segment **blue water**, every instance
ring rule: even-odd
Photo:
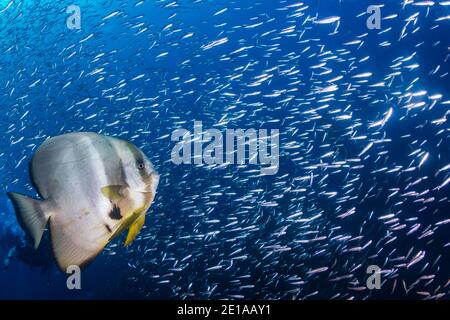
[[[382,16],[399,15],[382,21],[382,30],[367,30],[365,12],[371,1],[303,1],[306,5],[292,6],[300,1],[74,1],[25,1],[0,1],[0,92],[1,98],[0,139],[0,298],[48,299],[100,298],[127,299],[202,299],[217,298],[270,299],[365,299],[388,298],[399,299],[448,298],[450,261],[448,229],[449,185],[437,189],[449,176],[449,170],[438,171],[450,163],[448,113],[450,89],[448,64],[450,21],[435,19],[450,15],[450,6],[402,6],[402,1],[383,1]],[[67,290],[66,276],[56,269],[47,235],[37,253],[31,248],[16,221],[7,190],[37,196],[29,181],[28,163],[37,147],[48,137],[76,131],[92,131],[130,140],[149,156],[161,176],[158,193],[140,237],[128,249],[122,246],[123,238],[114,240],[82,273],[82,290]],[[274,176],[259,176],[252,171],[261,169],[256,165],[230,165],[223,168],[172,164],[170,134],[179,127],[193,131],[194,120],[202,121],[205,128],[215,127],[226,116],[228,128],[278,129],[280,133],[280,171]],[[366,268],[374,263],[383,269],[381,290],[365,289]],[[66,8],[73,3],[81,8],[81,29],[68,29]],[[315,24],[306,18],[340,16],[338,32],[333,34],[337,24]],[[317,93],[338,76],[344,76],[333,93]],[[370,127],[392,108],[392,115],[383,126]],[[226,37],[226,43],[205,50],[205,46]],[[372,74],[365,83],[354,75],[368,72]],[[322,163],[345,163],[336,167],[313,167]],[[422,250],[426,257],[407,267]],[[271,78],[256,86],[254,82],[269,73]],[[359,155],[371,140],[376,142],[365,154]],[[356,212],[345,218],[338,217],[354,207]],[[406,20],[419,11],[419,17],[407,24]],[[442,95],[433,106],[431,95]],[[408,104],[421,102],[425,104],[409,109]],[[302,212],[302,217],[288,218],[297,212]],[[407,36],[399,39],[406,24]],[[326,271],[315,273],[310,271],[326,267]],[[430,156],[419,166],[426,152]],[[331,158],[321,156],[332,150]],[[372,86],[383,81],[385,86]]]

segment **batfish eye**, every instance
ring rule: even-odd
[[[139,170],[141,170],[145,169],[145,163],[143,162],[137,162],[137,163],[136,165]]]

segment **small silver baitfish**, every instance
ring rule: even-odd
[[[66,271],[68,266],[75,265],[82,267],[94,259],[102,250],[108,242],[127,228],[130,228],[124,245],[129,245],[135,238],[144,224],[145,215],[154,199],[159,177],[152,164],[140,149],[126,141],[89,132],[63,134],[49,139],[40,146],[31,160],[30,173],[32,181],[43,200],[38,200],[16,193],[8,193],[15,208],[17,218],[22,228],[33,238],[35,249],[39,246],[44,230],[48,222],[53,250],[57,263],[61,270]]]

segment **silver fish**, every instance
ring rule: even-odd
[[[144,225],[145,215],[154,199],[159,177],[152,164],[141,150],[126,141],[89,132],[63,134],[47,140],[38,148],[31,161],[30,170],[32,181],[43,200],[38,200],[16,193],[8,193],[14,205],[17,218],[21,226],[33,238],[35,249],[39,246],[45,227],[49,223],[52,246],[59,268],[64,271],[71,265],[84,266],[98,255],[109,241],[127,228],[130,228],[124,245],[130,244]]]

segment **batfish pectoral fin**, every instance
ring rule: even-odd
[[[45,201],[40,201],[21,194],[11,192],[7,194],[9,195],[15,209],[16,216],[19,223],[25,231],[27,233],[33,238],[34,244],[34,248],[37,249],[42,238],[43,233],[46,225],[50,216],[50,212],[46,212],[47,208],[48,209]]]
[[[145,222],[145,212],[142,212],[138,217],[131,225],[128,232],[127,237],[125,241],[124,245],[127,246],[133,242],[136,237],[139,233],[143,226]]]
[[[118,236],[120,234],[130,226],[134,223],[134,221],[138,218],[139,212],[135,212],[137,213],[134,213],[124,216],[122,221],[116,226],[115,230],[113,230],[110,236],[109,240],[111,240]]]
[[[101,190],[102,194],[113,202],[117,202],[121,200],[124,196],[124,192],[127,187],[122,185],[111,185],[101,188]]]

